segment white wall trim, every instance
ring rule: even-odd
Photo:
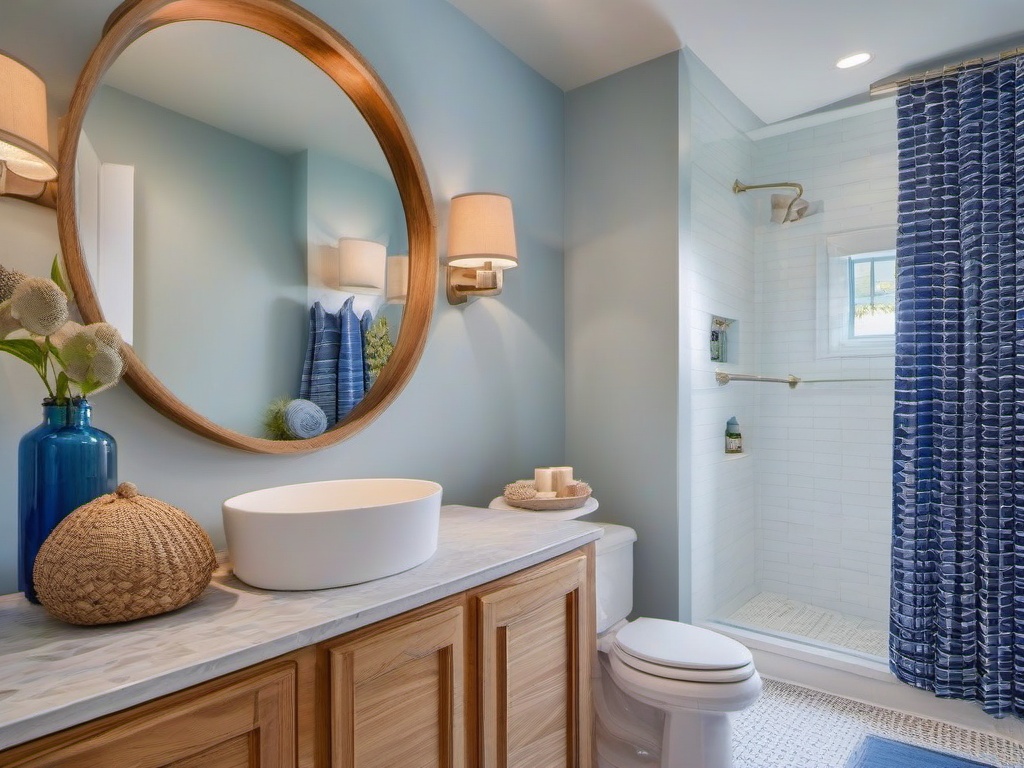
[[[747,132],[747,137],[754,141],[786,134],[792,132],[890,108],[895,100],[895,96],[873,99],[874,100],[852,106],[810,114],[758,128]]]

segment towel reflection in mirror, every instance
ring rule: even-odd
[[[319,301],[310,310],[309,337],[301,381],[299,398],[312,401],[323,409],[329,425],[342,421],[362,399],[371,384],[369,367],[365,364],[364,348],[366,336],[373,322],[372,314],[366,309],[360,319],[353,309],[354,297],[349,297],[337,313],[328,312]]]

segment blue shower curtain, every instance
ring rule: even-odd
[[[897,247],[896,405],[894,429],[894,520],[890,666],[899,679],[944,697],[978,700],[991,715],[1024,714],[1024,60],[1020,58],[901,88],[898,98],[899,184],[899,229]]]

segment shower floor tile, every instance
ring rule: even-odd
[[[872,735],[964,758],[1000,768],[1018,768],[1024,764],[1024,745],[1013,740],[863,703],[766,678],[762,695],[754,706],[735,716],[733,723],[734,768],[843,768],[867,736]]]
[[[780,594],[765,592],[757,595],[723,620],[731,624],[785,635],[808,640],[816,644],[846,649],[873,656],[886,658],[888,654],[888,628],[880,622],[845,615],[841,613],[811,605]]]

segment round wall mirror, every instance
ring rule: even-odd
[[[425,173],[406,125],[385,86],[347,41],[305,10],[285,0],[132,0],[114,12],[75,89],[60,147],[59,230],[70,281],[85,322],[105,320],[119,327],[128,344],[126,381],[156,409],[183,426],[226,445],[266,454],[311,451],[338,442],[366,426],[391,402],[412,375],[425,343],[436,290],[435,215]],[[268,408],[301,397],[321,405],[330,425],[324,433],[307,439],[272,439],[264,427]]]

